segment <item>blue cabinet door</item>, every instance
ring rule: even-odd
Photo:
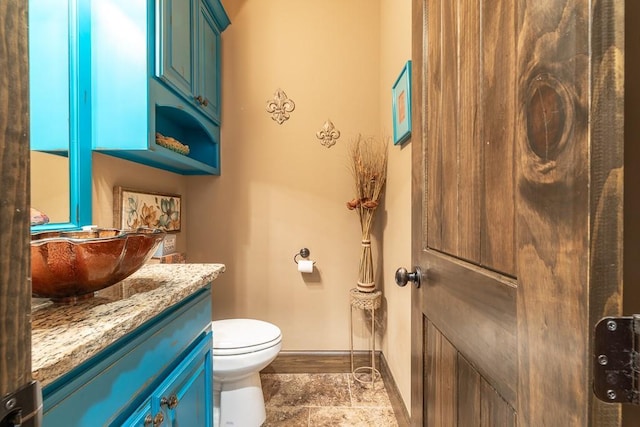
[[[205,114],[218,123],[220,122],[220,42],[221,36],[213,17],[205,5],[201,4],[199,10],[198,37],[198,53],[199,91],[203,100],[201,106]]]
[[[190,426],[213,427],[213,410],[212,359],[211,355],[212,335],[210,331],[206,336],[154,392],[152,396],[152,410],[156,418],[161,412],[162,426]]]
[[[220,57],[220,31],[207,3],[200,0],[160,0],[157,6],[158,24],[156,31],[157,54],[156,67],[156,76],[164,83],[216,124],[220,122],[220,73],[219,69]]]
[[[195,30],[193,1],[177,0],[161,0],[157,6],[158,21],[157,36],[157,52],[156,75],[163,81],[190,101],[196,91],[196,82],[194,64],[195,63],[193,41],[193,35]]]
[[[151,403],[150,398],[145,404],[138,409],[133,415],[122,424],[123,427],[148,427],[153,425],[153,415],[151,409]]]

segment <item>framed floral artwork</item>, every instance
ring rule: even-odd
[[[407,61],[392,88],[392,109],[393,131],[393,137],[394,145],[400,144],[408,140],[411,134],[411,60]]]
[[[135,229],[141,227],[146,227],[163,230],[169,232],[177,232],[181,230],[181,195],[173,194],[140,191],[116,186],[114,189],[114,227],[121,229]]]

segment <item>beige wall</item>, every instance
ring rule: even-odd
[[[92,211],[93,224],[103,227],[113,227],[113,186],[119,186],[143,191],[162,192],[180,194],[183,208],[188,204],[187,189],[187,177],[158,169],[145,166],[110,156],[93,152],[92,161]],[[187,228],[188,218],[183,215],[181,232],[177,233],[176,245],[178,250],[182,252],[187,251]]]
[[[383,288],[388,311],[386,332],[382,341],[382,350],[405,402],[405,406],[410,410],[411,382],[411,308],[411,287],[399,288],[394,281],[394,275],[397,268],[402,266],[411,268],[411,142],[407,141],[401,146],[395,146],[390,149],[389,155],[387,187],[385,197],[385,210],[383,256]],[[380,124],[388,124],[381,131],[392,134],[391,105],[392,99],[391,88],[407,60],[411,59],[411,0],[381,0],[381,14],[380,29],[381,33],[380,70]]]
[[[69,164],[68,157],[61,156],[35,151],[31,151],[30,160],[30,188],[31,206],[36,209],[46,214],[49,218],[51,223],[65,223],[70,221],[70,208]]]
[[[223,86],[222,175],[218,177],[188,177],[189,260],[200,262],[223,262],[228,270],[214,285],[214,318],[253,317],[273,322],[282,329],[284,350],[345,350],[349,348],[349,289],[355,286],[360,245],[358,216],[344,206],[353,196],[353,181],[347,166],[347,143],[358,133],[391,137],[391,86],[410,54],[410,0],[328,0],[319,2],[307,0],[222,0],[233,23],[223,35]],[[410,396],[410,290],[397,288],[392,280],[396,267],[410,264],[410,147],[393,146],[390,140],[388,188],[385,202],[379,210],[374,252],[385,302],[378,324],[379,346],[384,352],[408,408]],[[264,109],[278,87],[297,103],[289,121],[279,126]],[[330,118],[342,134],[336,145],[328,149],[321,145],[315,134],[326,120]],[[312,276],[298,273],[292,257],[301,247],[308,247],[318,269]],[[356,315],[356,345],[365,346],[366,326]]]

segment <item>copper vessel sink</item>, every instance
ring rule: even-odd
[[[73,231],[69,232],[49,231],[31,234],[31,256],[32,296],[51,299],[57,302],[73,302],[79,299],[92,297],[94,292],[112,285],[131,275],[140,268],[149,260],[166,234],[163,230],[140,228],[135,230],[95,229],[88,231]]]

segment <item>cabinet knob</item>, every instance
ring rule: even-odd
[[[160,426],[164,421],[164,415],[162,412],[158,412],[154,418],[153,422],[153,426],[156,427]]]
[[[194,98],[200,105],[205,107],[208,106],[209,102],[208,99],[205,98],[200,95],[196,96]]]
[[[153,423],[153,418],[151,414],[147,414],[145,417],[144,422],[144,426],[151,426]]]
[[[162,397],[159,405],[163,406],[167,406],[168,409],[173,409],[179,404],[177,396],[174,394],[169,397],[170,398]]]

